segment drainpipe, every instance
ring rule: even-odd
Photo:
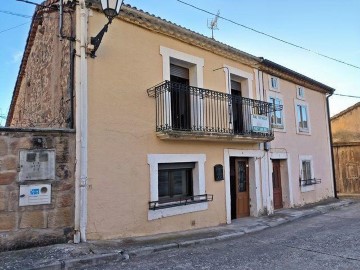
[[[334,160],[333,145],[333,140],[332,133],[330,116],[329,99],[333,94],[332,92],[331,94],[326,97],[327,113],[328,123],[329,131],[330,145],[331,163],[333,179],[334,192],[334,196],[337,200],[338,199],[336,183]]]
[[[80,38],[80,45],[78,40],[76,50],[81,55],[77,55],[76,64],[77,64],[76,73],[76,180],[75,195],[76,199],[75,206],[75,230],[74,241],[75,243],[86,242],[87,212],[87,109],[87,65],[86,54],[87,30],[87,25],[88,15],[85,0],[80,0],[77,9],[77,32],[76,36]]]

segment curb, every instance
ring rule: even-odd
[[[235,239],[247,234],[261,231],[297,220],[318,216],[343,207],[348,206],[354,203],[353,201],[346,201],[346,202],[331,204],[327,206],[316,206],[312,209],[304,210],[301,215],[289,217],[274,224],[269,225],[267,224],[263,224],[252,229],[248,229],[233,233],[226,234],[213,237],[190,240],[169,243],[126,250],[115,253],[108,253],[92,255],[88,255],[78,258],[56,261],[45,265],[41,265],[30,269],[33,270],[37,269],[46,270],[80,269],[78,268],[93,266],[105,263],[127,260],[132,257],[139,257],[162,251],[173,249],[177,249],[212,243],[220,241],[225,241]]]

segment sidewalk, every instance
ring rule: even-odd
[[[117,240],[97,241],[79,244],[61,244],[15,251],[4,252],[0,253],[0,269],[78,269],[82,267],[120,260],[125,260],[135,256],[141,256],[164,250],[182,248],[194,245],[199,245],[236,238],[248,233],[252,233],[299,219],[323,214],[339,208],[347,206],[358,201],[351,199],[329,199],[329,200],[299,208],[277,210],[274,215],[255,218],[251,217],[233,220],[232,224],[221,226],[167,234],[163,234],[147,237],[140,237]]]

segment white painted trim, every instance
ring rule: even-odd
[[[180,60],[196,66],[194,72],[195,79],[193,81],[189,81],[191,85],[196,87],[203,88],[203,75],[204,59],[199,57],[198,57],[182,52],[162,46],[160,46],[160,54],[162,55],[163,61],[163,80],[170,80],[170,68],[171,58],[178,60]]]
[[[315,173],[314,175],[313,157],[310,155],[299,155],[299,176],[302,180],[302,161],[306,160],[310,161],[311,171],[311,178],[314,178]],[[305,192],[312,191],[315,189],[315,185],[311,185],[309,186],[301,186],[301,192]]]
[[[256,193],[257,207],[256,212],[258,213],[260,209],[261,205],[260,186],[260,175],[261,175],[259,171],[260,167],[259,163],[265,152],[261,150],[246,150],[228,149],[224,149],[224,164],[225,186],[225,191],[226,213],[226,218],[227,224],[231,224],[231,204],[230,181],[230,166],[229,157],[242,157],[255,158],[255,175]]]
[[[295,99],[294,100],[294,109],[295,113],[296,129],[296,133],[299,134],[303,135],[307,135],[311,136],[311,125],[310,112],[310,108],[308,103],[307,102]],[[297,110],[297,105],[306,106],[307,111],[308,125],[308,131],[300,131],[299,128],[299,122]]]
[[[255,98],[258,100],[264,100],[263,97],[262,90],[261,92],[259,77],[258,70],[254,68],[255,80],[255,85],[256,93]]]
[[[158,201],[158,164],[161,163],[191,162],[195,162],[195,167],[193,170],[193,189],[194,195],[198,195],[205,194],[205,168],[206,154],[148,154],[147,158],[150,169],[150,201]],[[164,209],[153,210],[149,210],[148,218],[154,217],[158,218],[167,216],[178,215],[175,213],[186,213],[191,212],[191,208],[194,211],[200,211],[206,209],[197,210],[199,206],[195,205],[203,205],[203,203],[198,203],[200,204],[195,204],[190,207],[181,206]]]
[[[234,67],[229,66],[225,64],[222,66],[225,67],[224,72],[225,70],[226,82],[226,87],[227,93],[231,94],[231,91],[228,80],[229,76],[228,72],[230,72],[230,77],[231,79],[231,74],[235,75],[244,80],[240,82],[241,84],[241,88],[243,97],[253,99],[253,88],[252,86],[254,78],[254,75]]]
[[[162,218],[167,217],[178,215],[195,212],[202,211],[204,211],[208,209],[208,204],[207,202],[204,202],[200,203],[188,205],[178,206],[177,207],[167,208],[155,210],[149,210],[148,213],[148,220],[153,220]]]

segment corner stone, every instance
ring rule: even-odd
[[[0,173],[0,185],[7,185],[12,183],[12,182],[16,181],[16,177],[17,173],[15,172],[4,172]]]

